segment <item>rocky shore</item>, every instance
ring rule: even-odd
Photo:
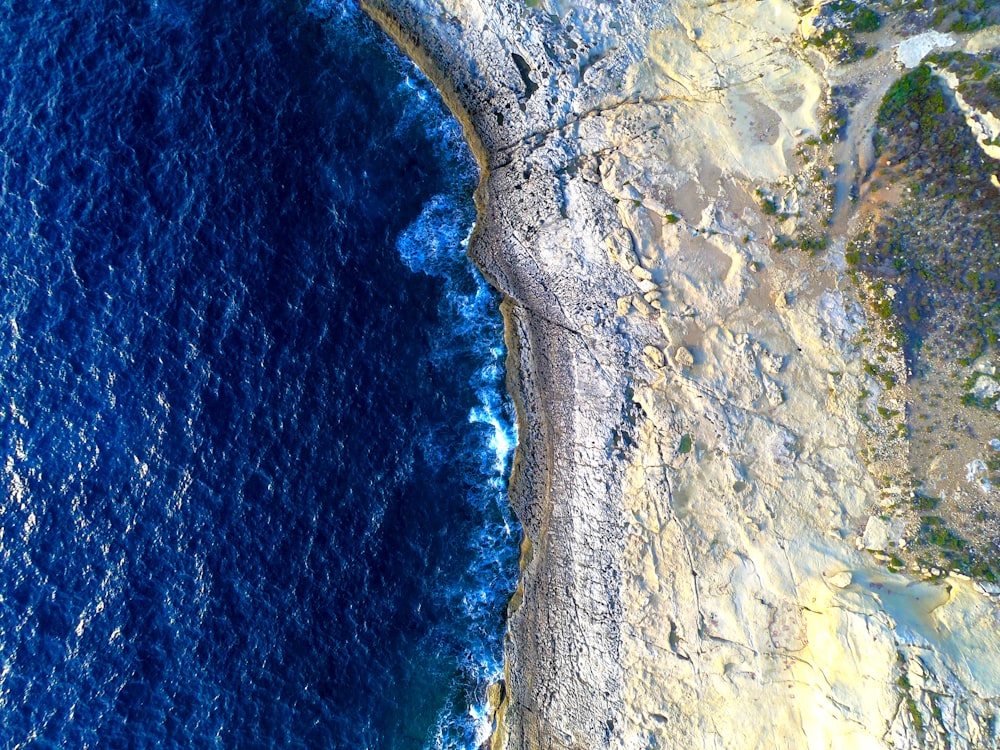
[[[504,687],[499,691],[494,748],[984,748],[1000,746],[1000,615],[989,586],[942,572],[931,580],[887,569],[883,557],[906,540],[885,512],[894,492],[874,475],[856,405],[876,384],[861,355],[868,322],[843,264],[849,222],[829,174],[850,168],[857,150],[822,148],[831,108],[829,62],[802,42],[801,15],[785,0],[733,3],[478,0],[360,0],[363,7],[431,77],[463,124],[482,171],[472,256],[505,297],[509,385],[518,410],[520,440],[510,498],[525,529],[521,583],[510,605]],[[890,49],[871,60],[868,90],[882,91],[894,72]],[[824,244],[823,256],[783,248],[782,237]]]

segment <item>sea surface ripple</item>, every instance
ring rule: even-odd
[[[517,530],[504,501],[513,434],[511,411],[502,390],[504,350],[496,297],[465,259],[476,171],[459,131],[432,88],[349,2],[130,0],[36,3],[0,0],[0,280],[0,483],[0,747],[467,748],[484,739],[483,692],[500,668],[502,609],[515,580]]]

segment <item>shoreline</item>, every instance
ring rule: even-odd
[[[625,528],[623,499],[624,455],[617,456],[612,474],[591,470],[607,463],[607,446],[620,439],[620,415],[628,410],[625,364],[634,354],[610,333],[616,322],[606,312],[633,283],[623,269],[608,267],[604,243],[588,240],[579,252],[576,273],[567,273],[564,256],[539,250],[566,241],[546,236],[554,230],[548,218],[566,210],[560,174],[576,157],[559,151],[573,143],[548,126],[560,97],[543,98],[525,85],[540,72],[522,70],[500,38],[466,49],[460,21],[436,14],[436,27],[408,1],[359,0],[362,7],[418,65],[439,90],[463,126],[482,171],[476,194],[477,224],[469,248],[470,257],[501,295],[507,351],[507,389],[517,411],[518,441],[507,494],[523,529],[519,582],[508,609],[504,651],[504,680],[500,704],[496,707],[492,749],[547,747],[568,728],[574,743],[589,747],[625,721],[620,650],[623,606],[618,589]],[[612,209],[611,198],[595,187],[593,204],[585,213],[600,225]],[[542,58],[544,50],[536,40],[534,53],[521,47],[522,60]],[[462,78],[476,69],[485,74],[470,82]],[[564,614],[576,608],[574,619]]]
[[[528,336],[517,310],[518,303],[509,289],[504,289],[489,267],[476,257],[476,249],[489,227],[491,216],[489,186],[493,156],[485,144],[473,120],[447,74],[415,30],[406,28],[381,0],[358,0],[361,10],[384,31],[405,56],[409,58],[433,84],[449,109],[461,125],[465,139],[476,160],[480,173],[479,180],[473,196],[476,209],[475,225],[468,246],[469,257],[486,279],[503,296],[499,307],[504,328],[506,390],[514,405],[518,436],[508,482],[507,498],[516,515],[520,497],[530,495],[528,477],[533,473],[525,464],[525,442],[530,430],[528,414],[532,412],[539,418],[539,410],[530,407],[529,385],[522,380],[522,373],[531,371],[531,350]],[[491,734],[484,746],[498,750],[504,746],[505,738],[504,728],[509,698],[508,685],[510,681],[508,661],[504,653],[503,679],[488,690],[487,699],[493,727]],[[532,557],[532,543],[527,533],[523,531],[519,551],[519,579],[507,606],[505,622],[516,612],[523,598],[523,574]],[[510,638],[509,625],[503,641]]]

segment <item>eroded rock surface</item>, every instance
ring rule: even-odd
[[[844,236],[836,236],[823,258],[773,248],[776,235],[794,230],[796,220],[768,214],[811,210],[770,196],[794,180],[802,145],[821,136],[828,89],[824,59],[802,47],[796,8],[782,0],[725,3],[474,0],[366,0],[362,3],[433,77],[463,121],[484,171],[473,257],[505,294],[512,393],[518,406],[521,438],[510,496],[527,532],[521,585],[511,604],[504,698],[493,743],[501,748],[982,748],[999,746],[1000,614],[988,589],[953,575],[928,582],[887,570],[865,547],[892,550],[904,537],[881,513],[894,491],[876,483],[862,454],[857,401],[876,386],[858,351],[865,315],[844,275]]]

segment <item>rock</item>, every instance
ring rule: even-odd
[[[1000,596],[1000,584],[986,581],[978,581],[974,584],[978,590],[987,595],[992,597],[996,597]]]
[[[486,693],[488,712],[491,718],[495,717],[506,696],[506,688],[504,680],[501,679],[489,685]]]
[[[675,360],[680,367],[690,367],[694,365],[695,361],[693,353],[687,348],[679,345],[675,351]]]
[[[767,400],[771,407],[776,407],[784,403],[784,395],[779,385],[771,379],[765,377],[763,380],[764,389]]]
[[[1000,395],[1000,383],[992,377],[981,375],[976,380],[971,391],[972,396],[980,400],[986,400]]]
[[[630,269],[630,272],[637,281],[651,281],[653,277],[649,271],[641,266],[637,265]]]
[[[896,58],[907,68],[916,68],[926,56],[934,50],[954,46],[957,40],[950,35],[935,31],[928,31],[905,40],[896,45]]]
[[[997,374],[997,367],[988,361],[981,359],[974,364],[973,369],[976,372],[983,374],[992,376]]]
[[[863,547],[868,550],[885,551],[903,546],[905,529],[905,519],[894,519],[890,520],[877,516],[870,516],[866,524],[862,539]]]
[[[647,345],[644,349],[644,353],[647,363],[650,368],[655,370],[663,368],[666,362],[663,351],[655,346]]]
[[[851,585],[853,578],[849,571],[840,571],[827,577],[826,578],[827,583],[836,588],[843,589]]]
[[[760,364],[760,369],[765,373],[772,375],[777,375],[781,370],[784,365],[785,360],[784,356],[771,353],[761,347],[759,343],[755,342],[753,348]]]
[[[636,310],[641,314],[647,317],[653,317],[656,312],[656,304],[658,301],[656,295],[650,295],[652,298],[648,300],[644,294],[643,296],[635,296],[633,299],[633,304]]]

